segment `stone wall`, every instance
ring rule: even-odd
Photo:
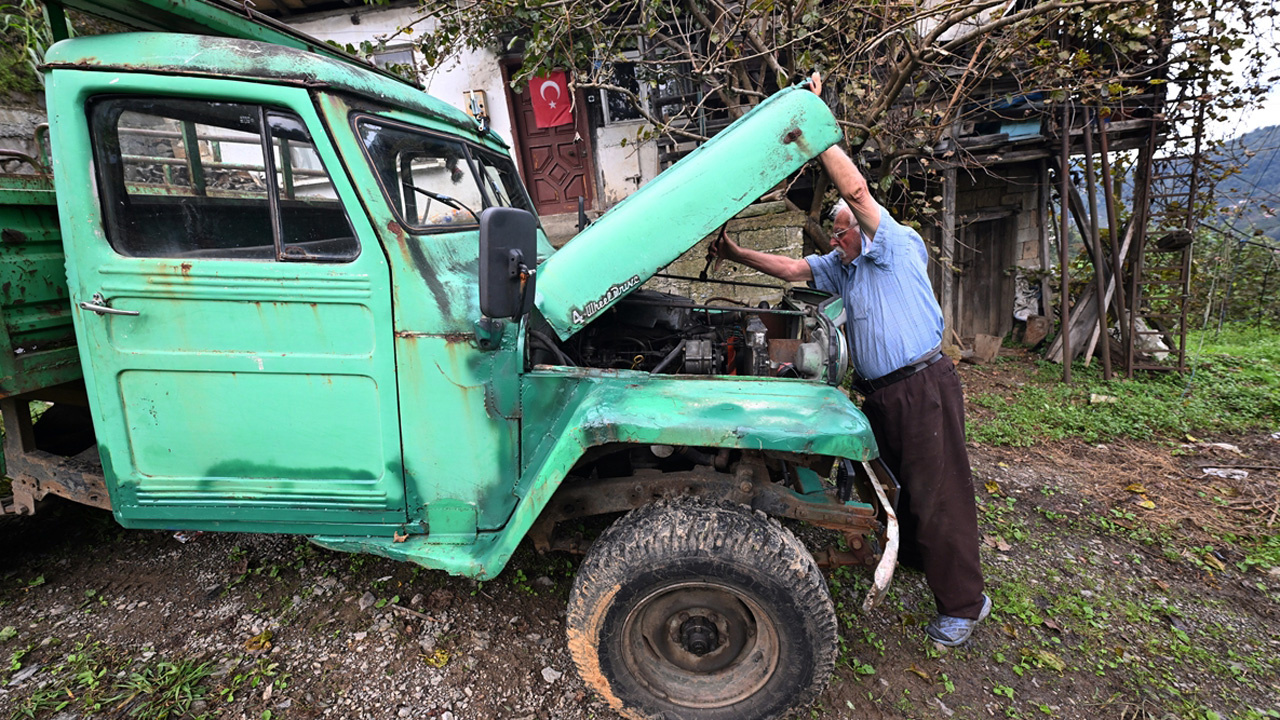
[[[783,201],[752,204],[728,223],[727,232],[734,241],[747,248],[799,258],[804,254],[803,233],[804,214],[787,210]],[[732,281],[770,285],[766,288],[729,285],[720,283],[653,278],[644,286],[650,289],[682,295],[703,303],[712,298],[725,298],[753,306],[765,301],[772,304],[781,298],[782,290],[787,284],[739,264],[723,261],[719,269],[707,268],[709,280]],[[706,265],[706,255],[715,234],[704,239],[666,268],[666,274],[696,278]]]
[[[17,96],[0,97],[0,149],[14,150],[33,156],[38,154],[34,138],[37,127],[46,122],[41,100],[38,96],[17,95]],[[30,173],[34,171],[28,164],[0,159],[0,172],[9,172]]]

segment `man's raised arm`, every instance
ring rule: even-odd
[[[838,191],[848,204],[865,235],[873,239],[880,220],[880,206],[871,196],[865,179],[852,160],[837,143],[820,154],[819,158]],[[809,89],[820,96],[822,88],[820,74],[815,71],[810,79]]]

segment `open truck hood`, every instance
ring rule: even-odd
[[[562,340],[570,337],[600,313],[640,285],[800,167],[839,140],[842,134],[826,103],[807,89],[792,87],[775,94],[598,219],[538,268],[535,305]]]

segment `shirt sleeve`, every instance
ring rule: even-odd
[[[880,206],[880,221],[874,238],[868,242],[864,233],[862,257],[880,267],[889,268],[895,251],[895,246],[903,241],[903,229],[884,208]]]
[[[841,254],[837,251],[833,251],[825,255],[811,255],[804,258],[808,264],[813,275],[813,286],[819,290],[837,295],[841,294],[839,269],[841,265]]]

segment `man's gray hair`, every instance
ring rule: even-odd
[[[851,211],[851,210],[846,201],[842,198],[840,198],[830,211],[830,219],[834,220],[843,211]]]

